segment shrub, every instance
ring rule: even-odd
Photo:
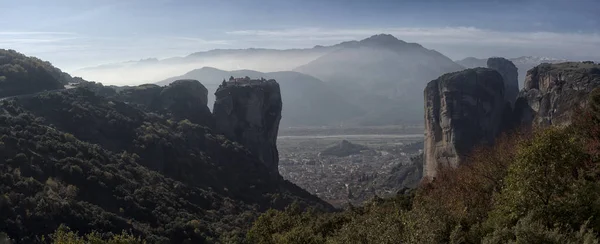
[[[99,233],[95,232],[90,233],[83,236],[79,236],[77,232],[70,231],[70,228],[62,224],[54,233],[49,236],[49,239],[55,244],[79,244],[83,243],[96,244],[100,244],[104,243],[109,244],[130,244],[147,243],[139,238],[137,238],[132,235],[125,232],[118,235],[114,235],[109,238],[103,238]]]

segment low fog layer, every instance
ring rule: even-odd
[[[172,58],[161,60],[153,59],[104,65],[77,70],[71,73],[76,76],[80,76],[88,80],[97,81],[109,85],[133,85],[147,83],[151,83],[171,77],[181,75],[192,70],[204,67],[213,67],[224,70],[237,70],[244,69],[259,70],[263,72],[270,72],[291,70],[299,66],[307,63],[325,54],[327,50],[318,49],[292,50],[252,49],[230,50],[215,50],[207,52],[196,53],[185,57]]]

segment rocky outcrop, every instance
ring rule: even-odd
[[[600,86],[600,65],[592,62],[570,62],[538,65],[527,72],[524,89],[520,92],[514,104],[514,109],[506,105],[506,98],[512,97],[503,90],[514,88],[516,73],[516,68],[507,60],[500,58],[488,59],[488,67],[496,69],[477,68],[444,75],[429,83],[425,91],[425,135],[424,158],[424,175],[431,178],[435,176],[440,166],[456,167],[463,161],[466,154],[479,144],[492,143],[498,134],[516,126],[528,127],[533,126],[566,125],[570,124],[577,109],[586,105],[588,94]]]
[[[278,164],[279,158],[276,143],[279,125],[281,119],[282,103],[279,84],[274,80],[253,80],[246,78],[244,79],[231,79],[220,86],[215,93],[216,99],[213,110],[213,114],[216,122],[215,127],[218,132],[222,133],[231,140],[241,143],[263,162],[273,175],[278,175]]]
[[[523,86],[526,75],[526,72],[532,68],[543,63],[559,63],[568,62],[568,60],[563,59],[551,58],[547,57],[525,56],[520,57],[508,59],[519,69],[518,75],[519,91]],[[454,61],[457,63],[467,68],[483,67],[487,67],[486,63],[486,59],[480,59],[472,57],[469,57],[462,60]]]
[[[210,127],[213,127],[212,115],[207,105],[208,97],[208,89],[197,80],[177,80],[165,87],[160,94],[160,106],[170,112],[173,118],[179,120],[188,119],[194,123],[206,125]]]
[[[509,60],[504,58],[498,57],[492,57],[487,60],[487,67],[494,70],[498,71],[501,75],[504,81],[504,93],[505,101],[510,102],[511,106],[513,105],[517,97],[519,92],[518,71],[517,67]]]
[[[163,87],[157,85],[151,84],[143,84],[138,86],[132,87],[128,87],[119,92],[116,96],[118,100],[135,105],[140,105],[149,108],[154,109],[158,108],[160,103],[159,96],[163,88]]]
[[[171,83],[167,86],[162,87],[157,85],[149,84],[142,85],[125,89],[118,93],[117,99],[146,108],[153,111],[168,115],[173,119],[178,120],[188,120],[194,123],[204,125],[210,127],[214,125],[211,113],[207,105],[207,99],[208,91],[198,80],[178,80]]]
[[[424,158],[424,175],[431,178],[435,176],[440,166],[457,167],[464,159],[465,155],[471,151],[476,145],[492,143],[502,128],[503,115],[506,108],[504,98],[504,84],[502,76],[495,70],[487,68],[475,68],[443,75],[437,79],[429,82],[424,92],[425,100],[425,135]]]
[[[531,69],[527,72],[524,89],[520,92],[519,96],[515,104],[514,117],[519,125],[528,126],[566,125],[571,123],[571,120],[576,107],[584,105],[587,100],[587,95],[594,89],[600,86],[600,64],[596,64],[592,62],[566,62],[555,64],[545,63]]]

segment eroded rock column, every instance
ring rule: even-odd
[[[487,68],[475,68],[443,75],[437,79],[429,82],[424,92],[425,102],[425,134],[424,157],[424,176],[430,178],[436,175],[440,167],[456,167],[464,160],[466,155],[477,145],[493,143],[502,126],[502,117],[505,107],[503,78],[497,71]]]
[[[274,174],[278,174],[278,151],[276,145],[276,141],[281,118],[282,102],[279,84],[274,80],[253,80],[246,78],[238,79],[240,78],[222,82],[224,83],[216,90],[216,100],[214,106],[213,113],[216,123],[215,127],[218,132],[223,134],[231,140],[241,143],[260,159],[269,170]]]

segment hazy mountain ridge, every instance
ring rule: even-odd
[[[327,55],[341,51],[362,48],[374,48],[375,50],[365,50],[364,55],[358,55],[357,60],[362,59],[366,62],[370,61],[369,56],[385,56],[387,51],[392,50],[401,56],[416,55],[424,58],[405,57],[416,64],[406,68],[411,71],[416,67],[421,70],[415,73],[434,73],[425,77],[411,75],[416,72],[404,72],[404,79],[412,81],[424,78],[421,82],[425,83],[448,71],[455,71],[459,66],[453,63],[450,59],[435,51],[426,49],[416,43],[409,43],[401,41],[390,35],[380,34],[358,41],[348,41],[329,46],[316,46],[312,48],[296,49],[268,49],[260,48],[238,49],[217,49],[208,51],[193,53],[184,57],[175,57],[158,60],[153,58],[144,60],[103,65],[76,70],[72,73],[107,84],[131,85],[145,83],[153,83],[166,78],[180,75],[200,67],[213,67],[223,70],[256,70],[262,72],[271,72],[296,70],[316,77],[324,81],[329,81],[328,77],[320,75],[316,72],[302,71],[304,67]],[[406,64],[397,62],[397,56],[386,59],[379,59],[382,63],[375,63],[370,66],[382,66],[381,70],[370,68],[361,78],[367,77],[371,80],[383,80],[379,75],[388,72],[393,72],[395,68],[389,68],[392,64],[402,66]],[[393,97],[400,88],[394,88],[392,94],[386,94]],[[349,79],[354,77],[354,73],[347,73]],[[382,53],[377,53],[377,50],[386,50]],[[344,71],[341,67],[336,71]],[[439,70],[434,70],[439,66]],[[339,76],[345,76],[338,73]]]
[[[173,77],[156,83],[162,85],[177,79],[196,79],[202,81],[211,92],[215,90],[220,82],[230,76],[242,76],[272,78],[280,82],[284,96],[284,125],[349,125],[380,125],[420,123],[423,117],[422,107],[414,105],[421,103],[422,99],[421,95],[426,83],[444,73],[463,69],[463,67],[455,63],[451,59],[436,51],[427,49],[416,43],[408,43],[387,34],[380,34],[358,41],[349,41],[326,47],[319,46],[309,49],[275,50],[269,49],[215,50],[197,53],[181,59],[208,59],[233,54],[238,57],[269,53],[286,54],[308,53],[313,59],[290,69],[307,75],[302,75],[289,71],[263,73],[249,69],[228,71],[207,67],[190,71],[183,75]],[[286,56],[278,56],[278,62],[287,62]],[[214,98],[209,91],[209,104]]]
[[[463,67],[455,63],[450,59],[436,51],[427,49],[416,43],[408,43],[386,34],[379,34],[363,40],[338,44],[342,47],[293,70],[314,76],[324,81],[332,84],[336,92],[353,98],[354,104],[371,113],[355,122],[362,125],[381,125],[390,124],[413,123],[422,121],[423,115],[422,108],[413,105],[422,102],[422,93],[426,83],[445,73],[461,70]]]
[[[337,48],[335,47],[326,47],[322,48],[298,49],[284,49],[286,50],[253,48],[245,49],[218,49],[202,52],[193,53],[184,57],[173,57],[150,62],[137,61],[109,64],[85,68],[73,71],[73,73],[90,79],[112,84],[129,85],[144,83],[150,83],[165,79],[169,77],[180,75],[191,70],[207,66],[225,70],[239,70],[243,69],[258,70],[264,72],[287,71],[313,60]]]

